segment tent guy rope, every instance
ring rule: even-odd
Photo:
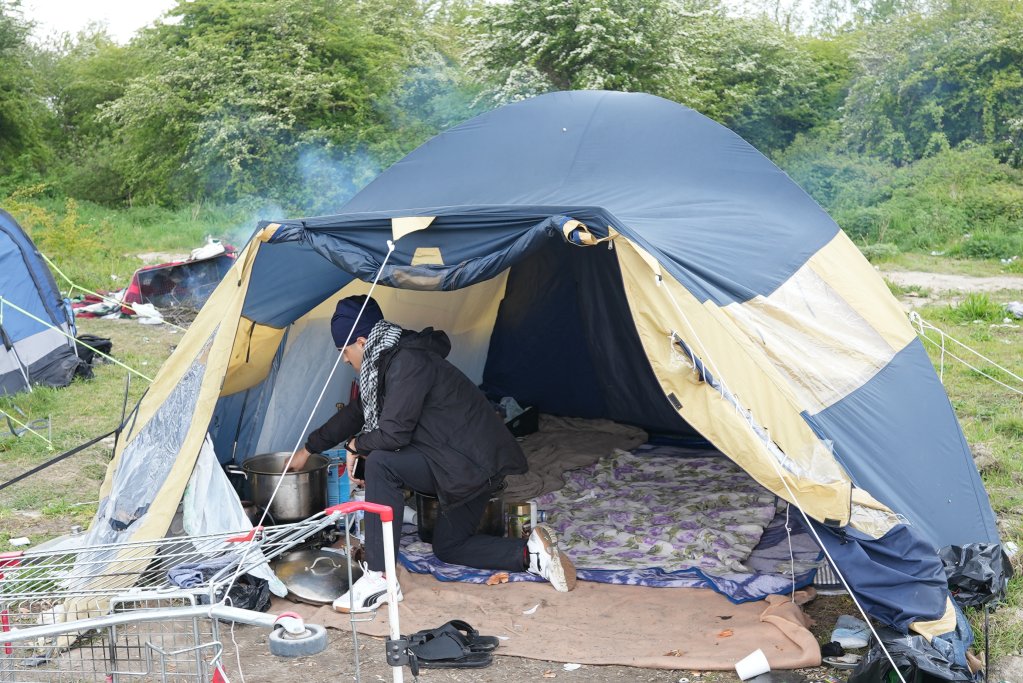
[[[1011,386],[996,378],[947,349],[945,341],[946,339],[967,351],[1016,380],[1023,386],[1023,378],[959,340],[922,318],[916,311],[909,313],[910,322],[915,326],[921,338],[931,344],[941,349],[939,377],[944,384],[944,359],[946,355],[950,356],[972,370],[1008,390],[1023,396],[1023,389]],[[940,341],[935,340],[927,333],[928,329],[938,333]]]
[[[344,356],[339,352],[314,404],[311,409],[297,440],[291,449],[291,453],[284,467],[285,471],[290,467],[295,451],[302,445],[316,411],[322,400],[338,367],[341,363]],[[372,296],[382,272],[395,249],[393,240],[387,240],[387,253],[381,263],[371,284],[367,297],[363,302],[352,328],[348,333],[344,346],[349,344],[356,325],[361,317],[369,300]],[[284,477],[278,477],[277,484],[272,492],[256,527],[262,526],[275,497],[284,481]],[[242,560],[224,592],[226,596],[240,575],[240,569],[244,564],[244,559],[255,545],[251,539],[246,545]]]
[[[147,376],[105,353],[77,339],[63,330],[46,321],[41,319],[7,299],[0,295],[0,317],[2,317],[4,307],[10,307],[23,314],[35,321],[49,328],[57,331],[74,343],[79,344],[87,348],[145,380],[152,383],[153,379]]]

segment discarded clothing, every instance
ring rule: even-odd
[[[840,615],[837,620],[835,628],[831,636],[831,641],[836,642],[846,649],[852,649],[866,647],[868,643],[870,635],[868,625],[863,621],[851,615]]]
[[[227,555],[216,558],[212,558],[203,562],[183,563],[169,569],[167,573],[168,580],[173,584],[182,588],[197,588],[202,586],[210,579],[221,571],[237,562],[238,558],[234,555]]]

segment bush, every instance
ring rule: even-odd
[[[1015,234],[981,233],[966,237],[948,251],[951,256],[958,257],[980,259],[1006,259],[1023,254],[1023,235]]]
[[[961,323],[969,323],[975,321],[981,321],[995,323],[1001,322],[1004,315],[1003,307],[989,298],[988,294],[978,293],[971,293],[957,305],[949,305],[943,316],[948,322]]]
[[[862,254],[872,263],[887,261],[896,257],[901,252],[897,245],[889,243],[875,243],[877,244],[864,245],[859,247]]]

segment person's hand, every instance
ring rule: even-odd
[[[346,453],[346,470],[351,481],[358,486],[364,486],[364,480],[356,479],[354,475],[356,463],[359,456],[354,451],[348,450]]]
[[[306,463],[311,453],[303,446],[296,451],[290,461],[285,471],[300,471]]]

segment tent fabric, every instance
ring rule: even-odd
[[[74,322],[50,272],[31,240],[9,213],[0,209],[0,299],[0,381],[0,395],[11,394],[28,389],[32,385],[60,387],[70,383],[79,364],[74,344]]]
[[[188,406],[189,428],[173,445],[179,462],[151,506],[141,533],[156,533],[178,497],[207,430],[215,426],[215,447],[245,458],[252,448],[289,448],[295,445],[337,355],[325,342],[322,315],[341,294],[366,292],[378,274],[385,315],[408,327],[435,325],[453,334],[455,361],[474,381],[526,397],[553,414],[611,417],[678,435],[696,430],[770,491],[800,507],[823,530],[839,530],[841,541],[826,541],[855,589],[867,592],[871,614],[900,626],[938,618],[948,590],[934,582],[934,549],[954,542],[998,540],[990,506],[951,407],[908,322],[874,270],[819,206],[782,172],[734,133],[685,107],[649,95],[601,92],[554,93],[504,106],[435,137],[382,174],[335,215],[262,223],[139,407],[139,430],[161,417],[174,387],[201,355],[205,367],[198,395]],[[327,388],[319,416],[346,398],[351,375],[342,368]],[[945,471],[957,474],[936,497],[902,481],[926,482]],[[108,482],[125,459],[146,456],[131,438],[121,443]]]
[[[935,621],[945,614],[948,597],[947,583],[941,561],[937,556],[911,527],[900,525],[880,539],[869,538],[851,529],[836,530],[814,522],[826,550],[845,576],[858,600],[870,615],[902,632],[907,632],[912,621]]]
[[[955,418],[954,412],[920,341],[915,339],[881,371],[851,394],[823,411],[804,417],[819,433],[834,441],[836,455],[856,483],[888,506],[904,515],[937,552],[942,547],[980,541],[997,543],[999,537],[995,520],[968,446]],[[885,441],[882,449],[878,440],[882,434]]]

